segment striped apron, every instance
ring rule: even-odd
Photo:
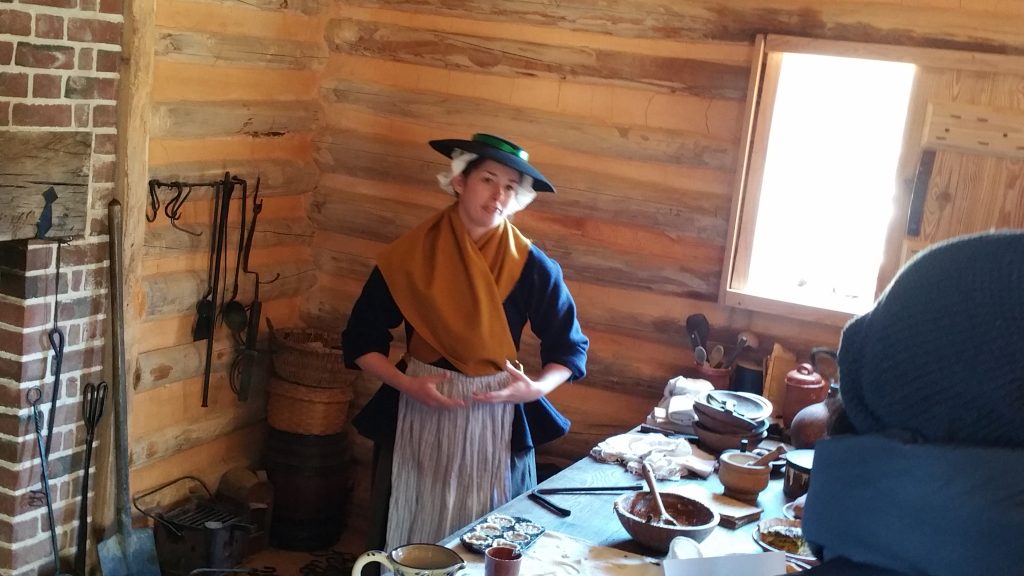
[[[509,374],[502,372],[487,376],[471,377],[408,358],[407,376],[446,374],[448,378],[436,387],[445,396],[466,401],[466,407],[449,409],[430,408],[404,395],[400,396],[392,472],[392,484],[387,531],[387,551],[408,543],[434,543],[509,500],[510,484],[510,451],[513,404],[473,402],[471,393],[501,389],[509,383]]]

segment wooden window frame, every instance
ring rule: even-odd
[[[1024,57],[950,50],[815,39],[780,35],[760,35],[755,39],[749,85],[741,136],[740,155],[736,173],[719,297],[719,302],[725,305],[826,324],[841,326],[855,315],[848,313],[771,299],[748,293],[733,287],[744,284],[752,245],[741,242],[741,238],[751,238],[759,195],[778,75],[765,74],[769,66],[778,71],[782,53],[822,54],[908,63],[921,66],[1000,73],[1024,74]],[[924,149],[922,138],[929,110],[915,80],[911,93],[902,149],[897,166],[897,187],[894,198],[893,214],[887,228],[883,260],[876,279],[876,298],[911,255],[923,247],[906,240],[905,231],[916,170]],[[792,264],[797,266],[799,255],[791,255]]]

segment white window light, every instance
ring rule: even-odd
[[[873,302],[897,185],[897,171],[916,66],[906,63],[805,53],[775,53],[767,59],[745,182],[735,233],[735,243],[725,291],[726,304],[793,315],[794,305],[805,310],[795,316],[840,321],[869,309]]]

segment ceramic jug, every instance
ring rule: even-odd
[[[395,548],[389,553],[377,550],[365,552],[354,563],[351,576],[361,576],[362,570],[365,565],[375,562],[382,564],[385,568],[382,572],[389,571],[398,576],[451,576],[466,566],[465,562],[460,555],[448,548],[434,544],[409,544]]]
[[[783,424],[787,429],[791,426],[793,419],[798,412],[805,407],[825,400],[828,394],[829,388],[821,376],[815,372],[811,364],[804,363],[787,373],[785,380],[786,388],[783,406]]]

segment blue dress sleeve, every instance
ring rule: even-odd
[[[393,337],[391,330],[401,325],[404,319],[379,269],[375,267],[366,282],[360,295],[354,304],[346,327],[342,333],[342,345],[345,364],[347,368],[358,369],[355,360],[369,352],[379,352],[387,357]]]
[[[589,340],[583,333],[577,318],[576,305],[565,283],[560,265],[535,246],[531,250],[533,264],[523,271],[529,275],[522,284],[527,284],[532,293],[529,299],[528,316],[531,328],[540,341],[541,364],[557,363],[567,367],[572,373],[571,380],[579,380],[585,376]]]

